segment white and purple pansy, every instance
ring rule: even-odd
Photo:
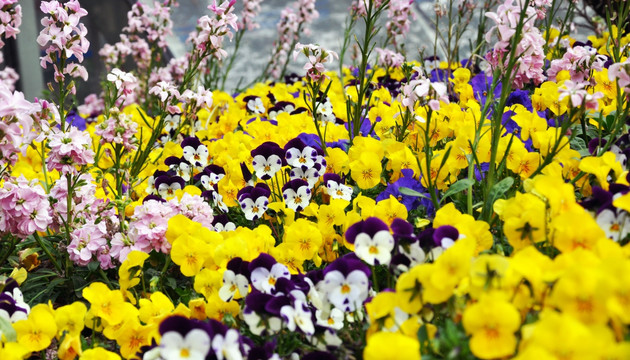
[[[389,265],[394,247],[395,243],[393,235],[390,233],[388,225],[377,217],[371,217],[356,223],[349,227],[345,234],[346,239],[349,243],[354,244],[356,255],[365,262],[371,265]]]
[[[282,317],[286,321],[286,326],[289,331],[294,331],[298,329],[307,335],[313,335],[315,331],[315,327],[313,321],[313,314],[310,307],[302,300],[298,299],[291,304],[285,305],[279,310]]]
[[[165,175],[173,176],[177,174],[174,171],[170,170],[168,171],[156,170],[153,175],[148,178],[147,181],[147,187],[145,190],[148,194],[153,195],[158,194],[157,189],[155,185],[155,180],[159,177]]]
[[[261,98],[257,96],[251,95],[243,98],[243,100],[246,104],[246,107],[249,112],[253,114],[258,115],[265,113],[266,111],[265,107]]]
[[[281,169],[284,164],[284,151],[279,145],[273,142],[266,142],[251,151],[251,155],[253,159],[252,164],[257,178],[264,180],[270,179]]]
[[[422,263],[425,261],[426,254],[420,245],[420,241],[414,232],[414,227],[407,221],[399,218],[395,218],[390,227],[391,227],[394,238],[398,246],[399,253],[407,259],[408,263],[405,270]]]
[[[147,360],[188,360],[192,359],[203,360],[207,358],[233,360],[245,359],[253,345],[252,341],[241,336],[237,330],[230,329],[217,320],[211,319],[204,322],[179,316],[171,316],[160,322],[159,331],[161,336],[158,346],[142,348],[141,358]]]
[[[352,187],[345,185],[341,177],[334,173],[327,173],[323,175],[324,183],[326,187],[327,194],[333,199],[341,199],[349,201],[352,199],[352,195],[353,191]]]
[[[285,278],[290,279],[290,273],[287,266],[276,262],[276,261],[273,257],[265,253],[262,253],[249,264],[250,278],[251,285],[257,290],[270,295],[275,290],[276,282],[281,278]]]
[[[176,191],[184,188],[186,183],[182,177],[178,176],[162,175],[155,179],[155,187],[159,195],[163,198],[168,198],[174,196]]]
[[[268,112],[268,118],[271,120],[275,120],[279,114],[284,113],[290,113],[294,111],[296,106],[292,103],[287,101],[280,101],[270,108]]]
[[[225,170],[221,167],[217,165],[212,164],[205,167],[199,174],[195,175],[194,180],[201,183],[201,184],[205,190],[211,190],[214,186],[218,184],[219,181],[225,177]]]
[[[160,323],[159,330],[161,337],[158,345],[148,350],[143,348],[144,352],[141,359],[176,359],[174,360],[194,359],[203,360],[210,354],[212,334],[208,325],[200,321],[186,318],[181,316],[172,316],[165,319]]]
[[[191,164],[199,168],[202,168],[208,165],[208,156],[209,152],[207,146],[201,143],[201,141],[196,137],[188,137],[183,140],[181,146],[183,149],[183,157]]]
[[[318,158],[319,154],[316,148],[306,145],[300,138],[295,138],[287,143],[284,148],[285,152],[284,156],[287,164],[295,168],[301,168],[304,170],[306,170],[313,167]]]
[[[301,179],[307,182],[311,190],[319,180],[321,175],[322,166],[316,162],[313,167],[305,170],[299,167],[291,169],[289,174],[291,180],[297,179]]]
[[[324,291],[328,301],[337,308],[345,312],[353,312],[360,308],[368,296],[369,290],[369,277],[371,273],[369,267],[352,253],[339,258],[328,265],[323,271],[324,277],[317,286]]]
[[[245,307],[242,313],[243,319],[248,326],[249,330],[255,335],[259,336],[264,333],[271,334],[279,332],[282,327],[282,321],[278,312],[274,311],[270,306],[275,298],[273,295],[264,293],[259,291],[254,288],[247,296],[245,299]]]
[[[284,201],[286,206],[291,209],[295,211],[300,211],[307,207],[310,202],[311,196],[311,191],[308,182],[301,179],[295,179],[288,182],[282,187]]]
[[[208,190],[201,192],[201,196],[205,199],[211,204],[212,208],[217,209],[224,213],[227,213],[229,209],[223,200],[223,196],[218,192],[218,186],[214,184],[214,187],[212,187]]]
[[[235,298],[239,299],[247,295],[249,287],[249,279],[250,275],[248,267],[249,266],[249,262],[243,260],[239,257],[231,259],[228,263],[227,268],[223,274],[223,285],[219,290],[218,294],[223,301],[228,302]]]
[[[176,175],[184,179],[187,183],[191,178],[191,174],[193,170],[189,162],[184,158],[180,158],[172,156],[165,159],[165,165],[169,166],[169,170],[173,171]]]
[[[269,204],[269,197],[271,194],[269,187],[263,183],[259,183],[254,187],[248,186],[240,190],[237,194],[237,198],[247,220],[256,220],[261,217],[267,209]]]
[[[214,226],[214,231],[218,232],[222,232],[233,231],[236,229],[236,225],[232,222],[229,219],[226,214],[217,214],[219,215],[214,215],[214,217],[212,222],[213,228]]]
[[[3,292],[0,295],[0,317],[11,323],[14,323],[20,320],[26,320],[30,311],[30,306],[26,303],[24,301],[22,293],[18,286],[17,282],[13,278],[8,278],[4,284]],[[0,330],[0,337],[2,334],[2,330]]]
[[[431,249],[430,253],[430,257],[434,260],[438,258],[444,251],[452,246],[456,241],[465,237],[464,235],[459,233],[459,232],[455,227],[448,225],[444,225],[435,229],[432,236],[435,247]]]

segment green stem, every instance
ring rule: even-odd
[[[39,245],[46,254],[50,260],[53,264],[55,268],[58,272],[60,274],[62,273],[62,269],[56,259],[45,245],[43,240],[36,231],[33,235],[34,238]]]

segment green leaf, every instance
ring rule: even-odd
[[[428,199],[430,199],[429,197],[424,194],[414,190],[410,188],[404,187],[399,187],[399,192],[404,195],[416,197],[420,197]]]
[[[485,203],[489,206],[492,206],[495,201],[500,197],[508,190],[510,189],[514,182],[514,178],[510,177],[507,177],[494,185],[490,191],[488,201]]]
[[[100,263],[97,261],[91,261],[87,266],[88,270],[91,272],[93,272],[97,270],[98,268]]]
[[[506,177],[494,185],[490,191],[488,198],[484,204],[482,212],[482,218],[489,219],[492,212],[493,205],[496,200],[503,195],[506,191],[510,189],[514,182],[514,178],[510,177]]]
[[[440,201],[440,203],[445,199],[448,197],[458,193],[468,188],[474,184],[475,180],[471,179],[461,179],[451,185],[445,193]]]
[[[0,333],[5,337],[7,342],[16,342],[17,340],[16,332],[9,321],[9,320],[6,319],[2,317],[0,317]]]

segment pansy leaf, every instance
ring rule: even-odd
[[[16,342],[17,340],[16,332],[12,326],[9,320],[6,319],[2,317],[0,317],[0,332],[6,340],[8,342]]]
[[[419,192],[407,187],[402,187],[402,186],[398,188],[398,190],[401,194],[409,196],[425,198],[426,199],[430,199],[427,195]]]
[[[486,215],[490,212],[495,201],[505,193],[505,192],[511,188],[514,182],[514,178],[508,177],[497,183],[492,187],[488,196],[488,200],[485,202],[482,215]]]
[[[444,194],[442,198],[441,202],[448,197],[458,193],[468,188],[472,185],[474,184],[475,180],[471,179],[460,179],[449,187],[447,191]]]

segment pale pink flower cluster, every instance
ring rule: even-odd
[[[167,254],[170,250],[170,244],[166,239],[165,234],[168,227],[168,222],[170,218],[178,213],[172,204],[155,200],[149,200],[140,206],[136,207],[130,222],[129,227],[128,237],[135,245],[136,249],[147,253],[153,250]],[[118,247],[113,248],[114,252],[118,252]]]
[[[416,20],[416,15],[413,11],[412,5],[414,0],[391,0],[388,6],[388,21],[386,24],[387,34],[391,39],[394,46],[398,47],[399,43],[399,38],[404,38],[409,31],[411,20]]]
[[[238,26],[238,30],[248,29],[246,30],[251,31],[260,27],[260,25],[254,20],[261,10],[261,4],[264,0],[243,0],[243,8]]]
[[[285,7],[281,13],[281,19],[277,25],[278,39],[272,46],[277,50],[272,56],[269,73],[273,78],[279,78],[283,65],[287,60],[289,51],[291,51],[291,46],[299,37],[298,30],[299,26],[297,14],[294,9],[290,7]]]
[[[71,204],[73,223],[69,226],[73,228],[75,222],[82,223],[85,219],[90,220],[97,212],[93,210],[104,201],[95,199],[96,187],[94,183],[94,178],[88,173],[82,173],[77,180],[82,182],[83,186],[75,186],[73,190],[73,196],[71,199]],[[56,229],[68,222],[68,205],[67,201],[68,195],[68,185],[66,176],[62,176],[53,185],[49,192],[51,199],[58,199],[53,201],[52,205],[53,213],[53,221],[52,228]]]
[[[383,0],[353,0],[349,9],[351,14],[356,17],[363,17],[367,15],[367,10],[366,6],[371,2],[373,3],[373,9],[378,9],[383,4]]]
[[[196,30],[190,34],[188,39],[199,52],[201,58],[205,58],[208,54],[220,60],[228,56],[227,52],[223,48],[223,41],[225,36],[228,36],[231,41],[233,34],[230,28],[234,31],[238,30],[237,16],[233,13],[235,0],[224,1],[221,5],[217,5],[216,0],[213,4],[207,7],[214,13],[213,17],[205,15],[199,18]]]
[[[183,215],[196,222],[198,222],[205,227],[209,229],[213,229],[212,221],[214,219],[212,207],[207,203],[203,197],[186,193],[184,193],[180,201],[176,198],[172,199],[169,202],[173,208],[177,210],[178,213]]]
[[[298,43],[295,47],[294,56],[295,60],[299,54],[302,53],[308,58],[308,62],[304,65],[303,69],[306,70],[306,76],[310,78],[313,82],[318,82],[326,77],[324,64],[333,62],[335,58],[338,59],[337,53],[323,48],[318,45],[312,44],[307,45]]]
[[[33,131],[33,120],[32,115],[41,110],[41,106],[36,103],[31,103],[25,99],[23,93],[16,91],[12,91],[4,84],[0,82],[0,135],[0,170],[0,177],[5,166],[13,166],[17,160],[17,153],[26,151],[26,148],[36,136],[36,132]]]
[[[185,56],[176,58],[172,58],[167,65],[156,70],[151,72],[149,79],[150,86],[154,86],[161,81],[164,81],[172,83],[182,83],[186,70],[189,66],[188,58]]]
[[[397,52],[388,49],[378,48],[374,48],[378,55],[378,64],[383,67],[391,67],[396,68],[401,67],[405,60],[403,55]]]
[[[292,50],[292,46],[298,41],[300,36],[299,32],[300,30],[307,34],[310,32],[306,26],[319,17],[319,13],[315,9],[315,0],[298,0],[281,11],[281,19],[277,25],[278,39],[273,45],[274,51],[268,73],[272,77],[277,79],[281,75],[282,69],[288,58],[289,54]]]
[[[619,63],[615,63],[609,66],[608,71],[609,79],[612,81],[618,80],[618,86],[624,89],[625,94],[630,94],[630,59],[627,59],[623,62]]]
[[[161,48],[166,48],[166,37],[172,33],[172,21],[170,17],[171,5],[176,6],[176,1],[167,1],[160,3],[156,1],[153,3],[153,7],[147,7],[140,2],[135,2],[131,9],[127,14],[128,24],[120,35],[120,41],[113,45],[107,44],[99,50],[99,54],[104,61],[108,70],[122,66],[127,57],[131,56],[135,65],[140,72],[147,70],[151,64],[152,52],[152,47]],[[160,52],[155,52],[158,61],[162,60],[159,58]]]
[[[113,267],[109,253],[107,223],[102,221],[97,224],[92,220],[78,227],[71,232],[71,241],[67,249],[70,260],[81,266],[87,266],[93,259],[95,255],[100,260],[102,269],[107,269]]]
[[[77,174],[76,166],[82,166],[90,164],[94,161],[94,152],[92,149],[92,140],[88,132],[79,130],[75,127],[69,127],[71,128],[64,132],[57,129],[53,128],[49,137],[48,145],[50,148],[49,156],[47,160],[48,171],[57,170],[64,174]]]
[[[78,110],[80,114],[88,115],[86,116],[90,117],[95,117],[103,112],[105,107],[104,100],[96,94],[90,94],[84,99],[83,104],[78,106]]]
[[[21,5],[16,5],[17,0],[0,0],[0,47],[1,49],[4,45],[3,39],[13,38],[15,39],[17,34],[21,31],[19,29],[22,19]]]
[[[165,236],[169,219],[177,214],[181,214],[213,231],[213,212],[211,207],[202,197],[185,193],[180,200],[174,198],[166,202],[151,199],[136,207],[130,222],[128,234],[118,233],[112,238],[110,255],[121,262],[125,260],[130,251],[137,250],[148,253],[153,250],[164,253],[169,253],[171,247]]]
[[[37,231],[45,231],[52,221],[50,205],[44,190],[37,180],[30,182],[22,176],[18,178],[11,178],[5,181],[3,187],[0,187],[0,233],[5,234],[13,234],[22,240]]]
[[[598,71],[602,70],[606,61],[606,57],[603,55],[597,54],[597,50],[589,46],[577,46],[570,48],[568,48],[561,59],[552,60],[547,74],[550,81],[556,81],[556,77],[559,72],[563,70],[569,71],[573,82],[582,82],[587,81],[590,76],[591,70]]]
[[[166,104],[168,112],[172,115],[181,113],[181,109],[175,105],[171,104],[176,100],[179,100],[181,96],[176,86],[175,86],[168,82],[164,81],[160,81],[157,85],[153,86],[149,91],[149,94],[154,95],[159,98],[159,99],[162,104]]]
[[[316,0],[297,0],[296,4],[297,8],[298,22],[302,24],[310,24],[319,17],[319,13],[315,7]],[[303,31],[305,35],[310,35],[310,29],[304,26]]]
[[[122,96],[126,96],[132,93],[137,86],[137,79],[133,74],[125,72],[115,67],[107,76],[107,81],[114,83],[116,89],[120,92]]]
[[[12,68],[8,66],[1,70],[0,71],[0,82],[6,85],[7,87],[10,91],[14,91],[15,89],[15,85],[19,79],[19,74]],[[1,60],[0,63],[2,62]]]
[[[134,136],[137,132],[138,124],[133,120],[131,115],[120,112],[115,106],[114,108],[110,109],[110,117],[95,127],[95,134],[101,137],[100,144],[119,144],[123,146],[126,151],[132,151],[136,150],[138,141]]]
[[[563,100],[564,98],[569,97],[571,106],[575,108],[584,106],[585,109],[597,110],[599,106],[598,99],[604,98],[604,94],[598,91],[592,94],[588,93],[585,87],[589,84],[585,82],[576,83],[570,80],[565,80],[559,89],[559,100]]]
[[[448,93],[446,85],[440,82],[432,82],[426,78],[420,78],[422,79],[413,80],[404,86],[401,93],[402,99],[401,104],[413,112],[415,108],[416,102],[421,101],[425,102],[432,110],[437,111],[440,109],[440,102],[449,103]],[[419,105],[425,105],[423,102]]]
[[[507,65],[510,51],[514,51],[517,59],[513,84],[516,88],[522,88],[525,84],[532,82],[537,85],[546,80],[543,70],[545,58],[544,48],[545,42],[539,29],[535,26],[536,10],[531,4],[525,9],[526,13],[519,40],[515,49],[510,49],[512,39],[516,32],[517,25],[521,14],[522,0],[507,0],[499,6],[496,12],[488,12],[484,15],[495,23],[487,33],[485,40],[491,44],[492,36],[496,33],[498,40],[494,45],[492,50],[487,54],[486,59],[490,65],[488,71],[491,72],[498,68],[504,69]]]
[[[74,193],[73,204],[73,222],[75,227],[71,233],[71,242],[67,248],[68,256],[74,263],[85,266],[94,260],[98,261],[102,269],[106,270],[114,267],[110,253],[110,246],[109,241],[119,229],[119,222],[115,208],[108,206],[108,203],[94,197],[96,188],[90,175],[84,174],[80,177],[87,183]],[[59,191],[61,196],[67,188],[64,183],[51,189],[51,193]],[[58,202],[53,207],[57,213]],[[84,205],[87,201],[90,205]]]
[[[15,39],[17,34],[20,32],[19,27],[22,19],[21,6],[16,4],[17,0],[0,0],[0,50],[4,45],[3,37],[5,39],[13,37]],[[11,91],[15,90],[15,85],[19,79],[18,73],[12,67],[6,67],[0,71],[0,82],[4,83]],[[0,64],[4,62],[4,61],[1,51],[0,54]]]
[[[48,15],[40,21],[44,27],[37,39],[37,43],[41,46],[46,48],[46,55],[40,58],[40,64],[43,68],[47,68],[47,64],[52,64],[55,70],[54,78],[57,83],[63,82],[66,75],[72,77],[80,77],[87,81],[88,75],[87,71],[83,66],[78,64],[82,62],[90,44],[86,37],[87,33],[87,28],[80,21],[81,18],[87,15],[87,11],[80,7],[78,0],[71,0],[62,4],[57,1],[42,1],[40,7],[41,11]],[[63,69],[58,69],[58,64],[61,64],[61,59],[70,59],[73,55],[78,62],[73,62],[67,63]],[[73,85],[71,92],[75,90]]]
[[[172,29],[173,25],[170,16],[170,6],[177,6],[176,1],[169,5],[168,2],[162,4],[154,0],[153,7],[147,8],[140,2],[135,3],[127,14],[128,21],[128,25],[122,29],[125,33],[133,34],[144,35],[151,44],[155,44],[161,48],[167,47],[166,37],[172,34]]]

